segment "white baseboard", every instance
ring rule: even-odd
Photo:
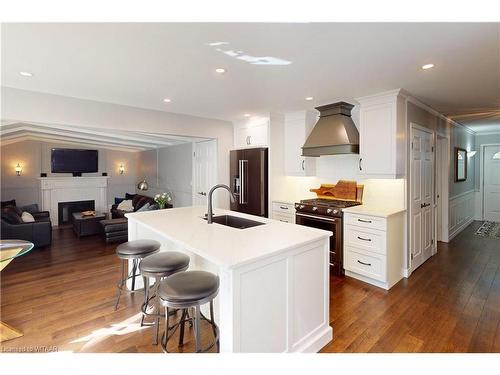
[[[472,217],[458,227],[454,228],[453,232],[450,232],[449,235],[449,242],[469,225],[474,221],[474,218]]]

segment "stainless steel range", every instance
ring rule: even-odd
[[[332,274],[341,276],[344,275],[343,262],[343,226],[342,222],[343,214],[343,209],[349,207],[362,204],[358,201],[331,199],[309,199],[305,200],[301,200],[300,203],[295,203],[296,213],[296,224],[308,226],[326,230],[332,231],[333,235],[330,239],[330,269]]]

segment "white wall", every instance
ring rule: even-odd
[[[161,148],[157,150],[150,150],[139,153],[139,180],[146,176],[149,188],[146,192],[138,191],[138,193],[149,196],[154,197],[155,194],[167,191],[171,192],[173,199],[172,204],[176,207],[188,206],[192,205],[192,171],[193,147],[192,143],[186,143],[173,146]]]
[[[1,200],[15,199],[19,205],[35,203],[40,203],[38,179],[43,171],[49,176],[71,176],[71,174],[57,173],[51,174],[51,148],[87,148],[98,149],[99,156],[98,173],[86,173],[85,176],[100,176],[102,172],[107,172],[110,177],[108,181],[108,204],[113,202],[115,197],[124,196],[125,192],[134,192],[137,179],[137,165],[138,153],[124,151],[90,147],[84,144],[77,144],[69,145],[52,142],[32,141],[21,141],[0,147],[1,157]],[[17,163],[21,165],[23,170],[21,176],[16,176],[14,168]],[[125,166],[125,173],[121,176],[118,169],[121,163]]]
[[[231,123],[225,121],[139,108],[108,103],[16,89],[2,86],[2,119],[20,122],[55,124],[69,126],[78,126],[135,131],[144,131],[165,134],[212,138],[217,139],[218,153],[217,182],[229,184],[229,152],[233,144],[233,129]],[[229,208],[229,198],[225,195],[222,200],[215,204],[225,208]]]

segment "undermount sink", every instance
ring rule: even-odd
[[[227,215],[222,215],[218,216],[214,216],[211,222],[239,229],[245,229],[266,224],[261,222],[260,222],[239,217],[235,216]],[[203,219],[207,220],[206,218]]]

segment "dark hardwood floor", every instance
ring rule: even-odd
[[[409,279],[404,279],[388,292],[350,278],[331,278],[330,316],[334,331],[334,339],[322,352],[500,352],[500,241],[478,237],[473,234],[480,223],[475,221],[449,244],[439,243],[438,253],[417,270]],[[32,250],[29,254],[13,261],[1,274],[1,319],[11,325],[24,331],[24,337],[1,343],[1,349],[41,346],[56,346],[59,351],[90,352],[160,352],[162,348],[151,344],[152,334],[150,327],[139,328],[139,306],[142,301],[140,293],[134,296],[123,295],[119,310],[114,311],[114,301],[119,273],[119,262],[115,255],[115,245],[105,245],[100,237],[76,238],[70,229],[54,230],[54,242],[50,248]],[[194,349],[189,330],[184,348],[187,352]],[[203,338],[206,342],[210,339],[210,330],[204,326]],[[170,349],[177,349],[174,341]]]

